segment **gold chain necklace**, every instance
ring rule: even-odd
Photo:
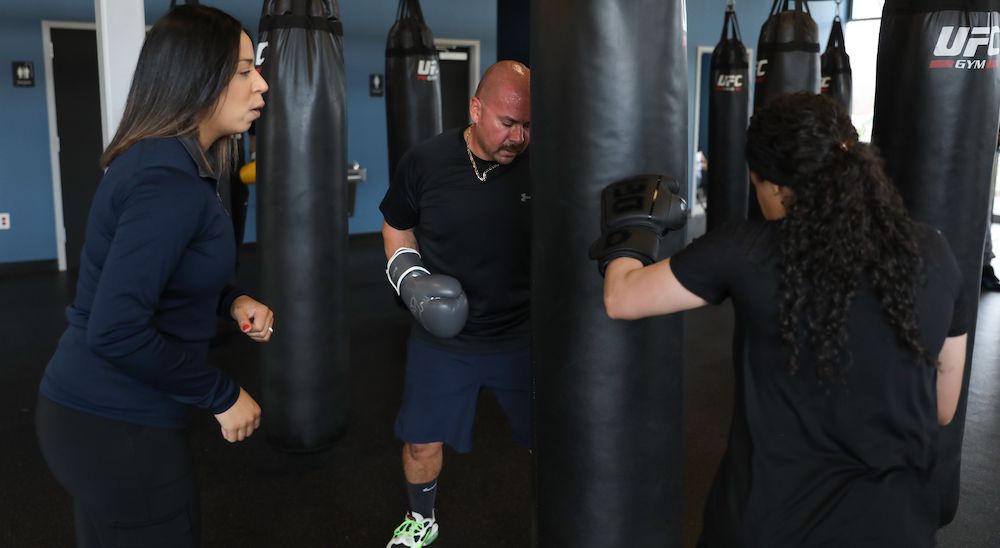
[[[475,175],[480,182],[485,182],[487,177],[488,173],[499,166],[499,162],[486,169],[480,174],[469,144],[469,137],[467,134],[463,133],[466,142],[467,154],[474,170]]]

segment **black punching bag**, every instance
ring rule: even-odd
[[[433,36],[426,24],[418,0],[399,0],[396,20],[390,30],[386,45],[385,77],[386,111],[390,181],[394,179],[395,169],[400,159],[409,148],[442,132],[442,114],[439,65],[439,56],[433,42]]]
[[[791,92],[805,91],[816,94],[820,93],[821,75],[818,28],[811,16],[806,0],[773,0],[770,16],[762,26],[758,42],[758,56],[754,97],[754,112],[773,98]],[[751,193],[748,202],[748,218],[763,220],[756,197]]]
[[[533,354],[536,380],[536,546],[546,548],[681,546],[681,509],[682,315],[674,315],[627,322],[608,319],[602,301],[602,279],[587,250],[599,234],[600,191],[608,184],[633,174],[662,173],[687,181],[687,59],[683,0],[535,0],[531,17],[532,103],[533,258],[532,275]],[[669,255],[683,247],[683,229],[664,238],[662,254]]]
[[[798,91],[820,93],[820,62],[818,28],[811,16],[806,0],[774,0],[769,17],[762,27],[758,43],[758,55],[754,101],[755,111],[775,97],[786,93]],[[794,2],[794,8],[789,8]]]
[[[969,0],[911,1],[887,0],[884,7],[878,53],[873,141],[883,153],[888,173],[897,185],[913,218],[939,229],[951,244],[963,276],[964,302],[970,324],[967,359],[961,397],[953,423],[941,429],[936,447],[936,467],[931,476],[941,494],[940,524],[950,523],[956,513],[960,489],[960,464],[985,234],[990,203],[990,182],[1000,116],[1000,82],[997,65],[1000,52],[1000,16],[996,0]]]
[[[821,57],[821,93],[830,97],[839,103],[850,113],[852,106],[852,95],[853,85],[850,58],[847,52],[845,42],[841,20],[838,14],[834,19],[826,48]]]
[[[710,230],[727,222],[746,219],[749,188],[744,145],[748,119],[749,97],[748,53],[742,42],[737,17],[732,5],[726,11],[721,39],[713,51],[711,65],[711,85],[709,99],[709,128],[707,203],[707,229]]]
[[[262,346],[262,385],[265,432],[270,443],[284,450],[298,452],[318,451],[331,443],[345,430],[350,397],[347,308],[345,287],[348,258],[345,106],[345,86],[341,24],[337,0],[265,0],[261,19],[257,63],[270,88],[265,97],[267,104],[258,125],[258,238],[261,261],[261,297],[275,313],[275,332],[270,343]]]

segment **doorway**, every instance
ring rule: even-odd
[[[443,39],[435,39],[435,45],[439,52],[439,60],[443,125],[443,129],[460,128],[468,124],[468,102],[478,85],[480,72],[479,41],[473,40]]]
[[[103,173],[98,163],[103,149],[96,28],[94,24],[43,21],[43,33],[49,118],[50,148],[59,271],[78,270],[90,204]]]

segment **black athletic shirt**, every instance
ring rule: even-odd
[[[415,321],[415,334],[429,344],[461,351],[490,352],[526,347],[530,341],[529,307],[530,249],[530,186],[528,152],[522,153],[510,164],[490,170],[484,183],[479,181],[473,171],[461,129],[452,129],[412,148],[401,159],[395,177],[380,206],[386,222],[398,230],[414,229],[424,265],[430,272],[450,275],[459,280],[468,298],[470,307],[468,321],[460,334],[449,340],[430,335]],[[480,173],[496,164],[476,159]]]
[[[683,286],[712,304],[732,297],[738,326],[742,325],[741,356],[734,356],[745,415],[735,412],[734,432],[746,427],[748,445],[729,448],[705,507],[704,546],[783,547],[888,547],[913,548],[933,546],[938,519],[938,496],[928,481],[937,426],[935,368],[915,363],[914,356],[899,344],[867,282],[861,283],[848,317],[850,364],[845,380],[818,382],[813,362],[804,361],[794,376],[787,369],[788,352],[779,339],[779,263],[777,222],[740,222],[717,228],[670,259],[672,270]],[[925,266],[924,283],[918,288],[917,305],[922,342],[932,355],[938,355],[946,338],[967,332],[966,312],[960,308],[960,273],[946,240],[933,229],[921,228],[920,248]]]

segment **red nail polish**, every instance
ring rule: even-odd
[[[243,324],[241,327],[244,332],[249,331],[250,327],[251,327],[250,324]]]

